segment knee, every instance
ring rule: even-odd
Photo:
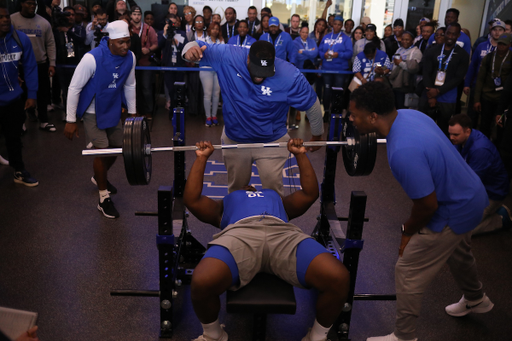
[[[329,269],[318,276],[313,286],[321,292],[328,292],[333,293],[337,297],[344,299],[347,297],[350,285],[350,275],[348,271],[342,263],[338,262],[336,266],[329,267]]]

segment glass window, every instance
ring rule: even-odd
[[[416,29],[419,24],[420,20],[425,17],[431,20],[434,18],[434,13],[436,6],[439,7],[440,0],[432,1],[414,1],[409,1],[406,28],[406,30],[416,34]],[[444,19],[444,13],[443,15],[438,15]],[[439,26],[444,26],[443,24]]]
[[[387,25],[392,24],[394,10],[395,4],[395,0],[388,0],[384,1],[380,0],[363,0],[362,7],[362,13],[361,17],[369,17],[372,23],[376,25],[377,29],[378,37],[383,38],[384,36],[384,29]]]
[[[268,1],[265,2],[265,7],[271,8],[273,15],[279,18],[280,22],[284,25],[289,25],[290,21],[291,15],[295,14],[299,14],[301,18],[301,21],[307,21],[311,31],[314,26],[315,21],[321,17],[325,8],[326,1],[306,0],[301,1],[295,0],[286,0]],[[333,0],[333,3],[328,10],[327,15],[332,14],[342,14],[343,18],[346,19],[351,18],[352,6],[352,0]]]

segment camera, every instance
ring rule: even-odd
[[[62,12],[61,8],[57,6],[53,7],[52,16],[54,27],[69,27],[70,23],[69,18],[71,14],[68,12]]]
[[[108,32],[104,32],[102,31],[102,27],[98,25],[99,26],[96,26],[94,33],[94,40],[97,46],[98,45],[99,45],[103,37],[108,36],[109,36],[109,34]]]
[[[173,38],[175,33],[178,28],[176,23],[174,23],[171,19],[167,18],[165,21],[165,22],[168,26],[167,33],[167,39],[171,39]]]

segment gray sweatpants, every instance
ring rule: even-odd
[[[425,227],[412,237],[405,249],[402,257],[398,259],[395,268],[395,280],[397,299],[397,308],[395,329],[394,333],[398,338],[407,340],[416,338],[416,321],[419,315],[424,292],[441,268],[447,263],[454,278],[467,300],[477,300],[483,297],[482,284],[478,279],[477,266],[471,250],[471,239],[472,231],[459,235],[455,234],[447,225],[442,232],[436,233]]]
[[[252,169],[252,162],[256,164],[263,189],[273,189],[283,197],[284,195],[283,178],[283,171],[284,165],[289,155],[287,148],[259,148],[255,149],[222,149],[225,166],[227,170],[228,180],[228,194],[250,184]],[[221,141],[222,144],[238,144],[239,142],[229,139],[223,130]],[[275,141],[269,141],[269,143],[278,142],[288,142],[291,137],[287,134]]]
[[[501,207],[504,202],[504,200],[497,201],[489,199],[489,205],[484,209],[483,216],[481,223],[473,230],[473,235],[489,232],[499,229],[503,227],[502,217],[495,212]]]

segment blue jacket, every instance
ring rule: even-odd
[[[348,70],[353,53],[353,48],[351,39],[346,35],[342,32],[338,34],[331,33],[324,36],[319,46],[319,54],[322,60],[322,69],[327,70]],[[328,50],[332,50],[338,53],[338,57],[328,61],[325,58],[325,54]]]
[[[471,62],[467,73],[465,78],[464,87],[470,87],[475,85],[482,60],[486,55],[495,50],[495,47],[493,47],[489,40],[487,40],[477,46],[473,53],[471,58]]]
[[[285,32],[280,32],[280,33],[274,42],[273,42],[269,33],[264,33],[258,40],[264,40],[274,44],[276,52],[276,58],[279,58],[283,60],[286,60],[292,56],[293,52],[293,41],[289,33]]]
[[[467,163],[480,178],[487,192],[489,199],[497,201],[503,200],[509,194],[509,181],[508,176],[500,155],[497,149],[494,145],[484,134],[477,130],[473,129],[469,137],[464,146],[457,145],[456,148]]]
[[[314,65],[315,60],[318,56],[318,48],[314,39],[308,37],[305,44],[302,40],[300,36],[293,41],[293,51],[290,57],[290,62],[292,62],[297,68],[302,69],[305,61],[310,59]],[[303,50],[302,53],[299,53],[299,50]]]
[[[234,35],[236,36],[231,37],[228,42],[229,45],[240,46],[245,46],[249,47],[250,46],[257,41],[256,39],[249,35],[246,35],[246,37],[243,41],[242,44],[240,42],[239,35]],[[244,43],[245,43],[245,45],[241,45]]]
[[[17,31],[20,41],[23,46],[23,50],[18,44],[12,35],[14,29],[12,25],[10,30],[3,39],[0,40],[0,62],[2,69],[0,79],[0,106],[5,106],[17,99],[22,95],[23,91],[19,84],[18,77],[18,68],[20,61],[23,65],[24,75],[24,80],[27,87],[27,94],[29,99],[36,99],[38,88],[38,75],[37,66],[31,42],[25,33]]]

